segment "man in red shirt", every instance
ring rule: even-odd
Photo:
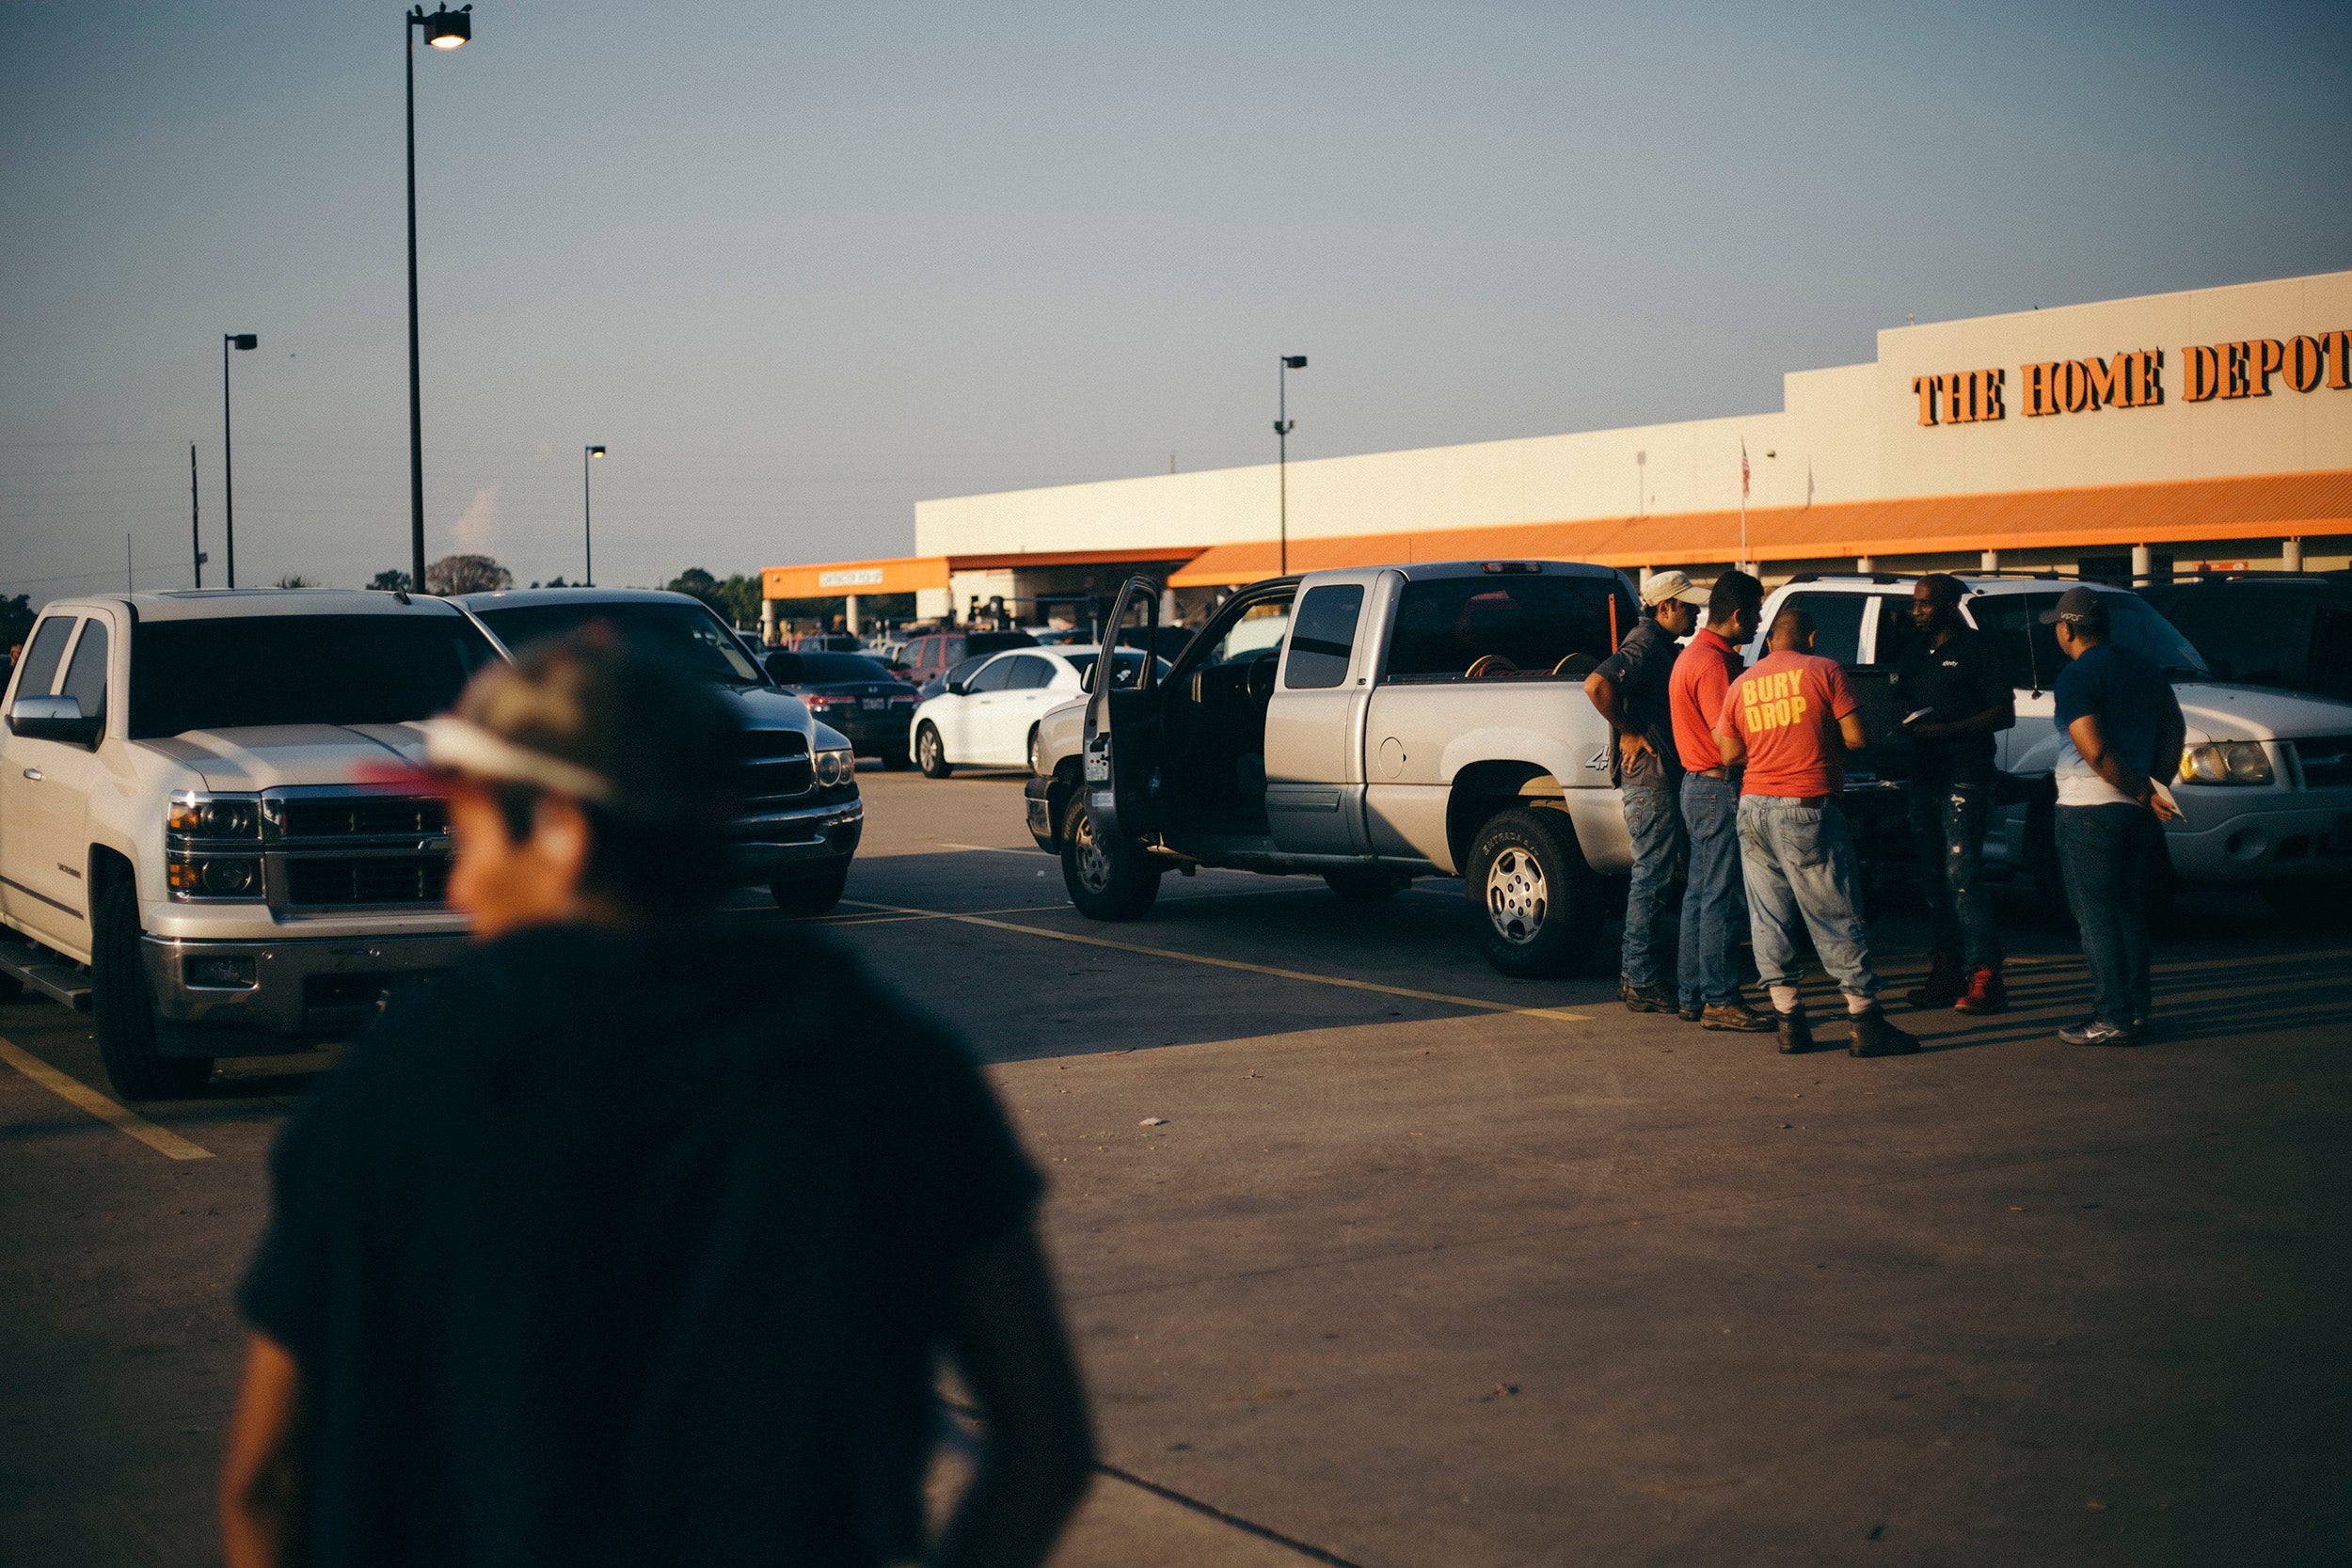
[[[1680,1016],[1708,1029],[1730,1032],[1770,1032],[1774,1022],[1752,1009],[1740,994],[1733,949],[1742,899],[1738,827],[1740,770],[1724,763],[1712,732],[1730,683],[1742,672],[1741,647],[1756,632],[1763,594],[1759,580],[1735,569],[1717,578],[1708,595],[1706,622],[1677,657],[1667,687],[1674,740],[1683,770],[1679,800],[1688,841],[1688,874],[1682,908],[1677,969]]]
[[[1778,1014],[1779,1049],[1787,1053],[1810,1050],[1813,1040],[1801,998],[1795,932],[1802,916],[1824,966],[1844,994],[1851,1022],[1851,1055],[1874,1056],[1916,1053],[1919,1041],[1886,1020],[1874,999],[1882,983],[1869,967],[1856,854],[1840,808],[1845,752],[1867,744],[1856,696],[1838,662],[1814,655],[1815,626],[1803,610],[1783,610],[1772,624],[1769,654],[1729,686],[1715,725],[1715,738],[1726,764],[1745,765],[1739,813],[1742,864],[1758,969]]]

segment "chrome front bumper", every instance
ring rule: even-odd
[[[262,1053],[297,1047],[306,1040],[350,1037],[374,1019],[386,990],[429,977],[455,963],[468,942],[465,933],[401,936],[246,940],[195,940],[142,936],[141,950],[158,1016],[165,1021],[223,1029],[213,1054]]]
[[[852,858],[862,835],[863,801],[852,800],[738,818],[732,827],[730,851],[733,880],[739,887],[822,877]]]

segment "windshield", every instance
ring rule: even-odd
[[[598,603],[594,601],[512,605],[475,612],[511,651],[546,637],[563,635],[596,621],[608,622],[627,640],[676,660],[698,679],[732,686],[769,685],[731,630],[703,605],[652,601]]]
[[[137,623],[133,640],[130,733],[134,738],[166,737],[190,731],[268,725],[393,723],[426,719],[450,708],[471,673],[499,656],[478,628],[457,615],[275,616]]]
[[[890,682],[897,678],[878,661],[866,656],[837,653],[811,653],[800,655],[802,673],[789,684],[800,685],[857,682]]]
[[[1979,594],[1969,599],[1967,609],[1979,629],[1992,636],[2011,686],[2023,689],[2043,689],[2053,684],[2066,661],[2057,645],[2054,627],[2042,624],[2039,617],[2058,605],[2061,591],[2010,594]],[[2108,611],[2112,641],[2149,658],[2173,679],[2211,679],[2209,667],[2194,646],[2156,610],[2136,595],[2119,591],[2100,595]]]

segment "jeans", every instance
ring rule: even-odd
[[[1626,980],[1640,987],[1659,984],[1662,959],[1671,958],[1676,949],[1675,915],[1666,902],[1682,845],[1682,827],[1674,789],[1661,785],[1627,785],[1621,792],[1626,822],[1633,851],[1624,928],[1622,971]]]
[[[1918,857],[1919,885],[1931,914],[1934,952],[1959,957],[1964,969],[2001,965],[2002,956],[1992,898],[1980,877],[1981,852],[1992,792],[1989,784],[1919,781],[1910,793],[1910,825]]]
[[[2086,807],[2059,806],[2056,809],[2055,834],[2072,912],[2077,924],[2091,979],[2093,1011],[2099,1020],[2127,1028],[2150,1015],[2153,1004],[2150,950],[2145,902],[2148,871],[2158,847],[2153,836],[2161,831],[2152,812],[2133,804],[2119,802]]]
[[[1680,802],[1689,848],[1689,868],[1682,911],[1678,966],[1679,1001],[1683,1006],[1727,1005],[1740,1000],[1735,951],[1743,907],[1738,816],[1740,783],[1688,774],[1682,782]]]
[[[1847,996],[1867,999],[1876,995],[1882,983],[1868,966],[1866,937],[1861,915],[1858,862],[1840,805],[1833,799],[1816,807],[1795,798],[1742,795],[1738,816],[1742,864],[1759,977],[1766,985],[1795,986],[1803,971],[1796,958],[1796,924],[1802,916],[1824,968]]]

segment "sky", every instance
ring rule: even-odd
[[[917,499],[1270,461],[1278,354],[1311,356],[1291,379],[1294,460],[1776,409],[1784,372],[1871,359],[1880,327],[2352,267],[2352,6],[2322,4],[939,6],[477,0],[473,42],[416,59],[427,554],[492,553],[525,581],[581,571],[582,445],[609,447],[593,478],[597,580],[614,584],[911,552]],[[261,335],[232,364],[238,581],[354,584],[409,561],[401,5],[15,1],[0,94],[0,594],[48,596],[120,586],[189,582],[188,442],[196,442],[208,584],[223,580],[221,334]]]

